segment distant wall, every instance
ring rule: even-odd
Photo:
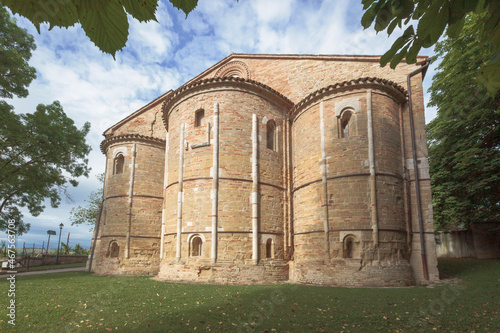
[[[56,255],[43,255],[35,257],[29,257],[29,266],[55,265],[56,259]],[[88,255],[59,255],[58,264],[78,263],[84,263],[88,260]],[[27,264],[27,259],[25,264]]]
[[[481,259],[500,258],[500,222],[482,222],[480,223],[476,223],[472,225],[472,232],[473,230],[475,249],[477,258]]]
[[[489,223],[485,222],[472,225],[471,230],[436,232],[436,250],[438,258],[463,258],[472,257],[481,259],[494,258],[500,258],[500,231],[497,223]]]
[[[465,230],[463,231],[439,232],[436,233],[436,252],[438,258],[458,258],[475,257],[475,252],[474,245],[473,234],[471,230]]]

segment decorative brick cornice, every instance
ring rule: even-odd
[[[165,147],[166,141],[158,138],[152,137],[136,134],[124,134],[126,135],[111,136],[102,141],[100,145],[101,153],[105,154],[108,147],[112,144],[118,143],[133,142],[141,142],[160,146]]]
[[[285,96],[277,91],[266,85],[257,81],[245,79],[237,77],[215,77],[201,80],[182,86],[175,91],[162,105],[162,120],[168,132],[168,115],[175,104],[189,94],[205,90],[216,89],[223,87],[227,89],[239,89],[251,91],[261,96],[273,101],[277,104],[282,106],[288,110],[292,108],[294,104]]]
[[[229,62],[224,65],[216,72],[215,77],[226,77],[230,76],[237,75],[242,78],[247,79],[251,79],[250,69],[249,68],[246,63],[245,63],[241,61],[233,61]]]
[[[385,91],[394,97],[398,102],[403,103],[407,101],[407,92],[403,87],[392,81],[374,77],[365,77],[352,80],[340,82],[320,89],[313,92],[308,95],[293,107],[290,112],[290,118],[293,119],[303,110],[308,106],[316,102],[327,95],[350,90],[355,90],[376,89]]]

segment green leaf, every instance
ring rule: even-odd
[[[390,64],[390,68],[395,69],[398,64],[400,63],[407,53],[409,46],[410,45],[408,45],[399,51],[392,59]]]
[[[419,41],[418,40],[415,40],[409,49],[406,55],[406,63],[411,64],[412,64],[416,63],[416,59],[419,51],[420,51],[421,47],[421,45]]]
[[[390,23],[394,17],[391,12],[388,5],[384,5],[377,13],[377,15],[375,19],[375,23],[374,27],[377,32],[384,30]]]
[[[451,25],[459,21],[464,18],[464,17],[467,12],[465,9],[465,3],[461,1],[457,2],[454,2],[454,6],[449,7],[449,25]]]
[[[391,35],[393,31],[396,27],[397,26],[401,26],[400,22],[401,22],[400,20],[396,19],[394,19],[391,23],[387,29],[387,32],[389,36]]]
[[[116,51],[120,50],[125,46],[128,36],[128,30],[129,26],[126,14],[122,5],[118,0],[111,0],[105,3],[102,3],[102,10],[97,10],[91,7],[88,11],[80,10],[79,14],[82,27],[86,34],[99,49],[114,56]]]
[[[375,4],[374,4],[366,11],[362,17],[361,22],[362,25],[364,29],[367,29],[369,27],[370,27],[374,20],[377,15],[378,3],[377,3]]]
[[[422,47],[427,48],[432,46],[434,44],[431,42],[431,38],[429,34],[428,36],[423,39],[422,40],[419,36],[420,41],[421,39]]]
[[[448,23],[449,17],[448,5],[445,1],[445,3],[438,13],[432,26],[430,30],[431,39],[431,43],[433,44],[437,42],[443,33]]]
[[[365,10],[376,0],[362,0],[363,8],[363,10]]]
[[[157,21],[155,14],[158,4],[158,0],[120,0],[123,5],[128,13],[137,20],[141,22],[153,20]]]
[[[183,11],[186,15],[186,19],[190,12],[196,8],[198,1],[199,0],[170,0],[174,7],[178,8],[178,9]]]
[[[494,97],[496,93],[500,90],[500,61],[499,56],[500,52],[497,52],[493,60],[484,65],[479,69],[479,73],[477,77],[478,82],[482,85],[487,89],[488,93],[491,97]]]
[[[448,37],[453,38],[457,38],[462,30],[465,22],[465,15],[462,19],[454,23],[449,25],[446,33]]]
[[[53,1],[31,0],[20,1],[18,0],[3,0],[2,3],[10,8],[12,12],[23,16],[29,19],[35,26],[40,33],[39,28],[40,24],[45,22],[50,24],[50,26],[69,27],[78,22],[77,7],[73,1]]]
[[[403,18],[405,18],[411,15],[414,11],[414,5],[413,1],[409,0],[401,0],[400,2],[403,9],[399,15],[398,16],[398,17]]]
[[[436,23],[436,17],[438,13],[441,6],[441,1],[435,1],[422,16],[418,22],[417,31],[417,35],[424,38],[431,34],[431,30],[435,29]]]
[[[498,46],[500,43],[500,11],[493,11],[493,13],[490,9],[489,13],[489,17],[487,16],[485,20],[485,24],[484,28],[485,32],[485,37],[494,45]],[[492,7],[494,6],[489,6]]]
[[[380,61],[380,65],[383,67],[396,55],[397,51],[403,47],[410,39],[414,32],[412,25],[405,30],[405,31],[403,35],[397,39],[396,40],[391,47],[391,49],[386,52],[381,58]]]

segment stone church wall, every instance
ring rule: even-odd
[[[157,142],[138,137],[129,136],[125,138],[123,142],[117,142],[105,147],[107,158],[104,199],[98,239],[94,270],[97,274],[142,275],[157,274],[159,267],[159,259],[161,216],[161,209],[163,201],[162,186],[157,180],[162,178],[164,167],[164,149],[161,145],[161,141]],[[119,156],[124,156],[123,169],[119,173],[116,169],[116,161]]]
[[[98,274],[131,275],[157,275],[162,280],[208,283],[276,283],[286,281],[305,284],[350,286],[401,286],[427,282],[423,272],[412,141],[406,85],[407,75],[419,66],[401,64],[394,70],[378,66],[378,56],[245,55],[233,54],[176,90],[166,93],[107,130],[101,147],[106,156],[105,197],[99,231],[96,238],[93,270]],[[420,193],[429,281],[439,280],[435,253],[421,73],[411,79],[414,125],[420,183]],[[117,174],[116,165],[119,154],[124,156],[123,168]]]

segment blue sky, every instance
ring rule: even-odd
[[[101,53],[85,35],[79,25],[66,29],[55,28],[48,32],[48,26],[43,26],[39,35],[31,22],[17,16],[18,24],[34,35],[37,48],[29,63],[37,69],[37,78],[29,87],[30,95],[24,99],[15,99],[6,101],[15,106],[17,112],[33,112],[39,103],[49,104],[58,99],[68,116],[75,120],[79,128],[88,120],[93,126],[87,138],[93,149],[89,157],[92,170],[91,177],[80,179],[80,186],[69,190],[73,202],[63,199],[59,208],[53,209],[49,207],[36,218],[25,212],[25,222],[31,223],[31,230],[26,234],[18,237],[17,247],[22,247],[23,243],[40,246],[43,241],[47,242],[47,229],[57,230],[60,223],[65,225],[61,237],[65,240],[70,231],[70,245],[78,243],[85,247],[90,246],[91,234],[88,226],[71,226],[68,219],[72,207],[83,205],[91,192],[99,187],[96,176],[104,171],[105,158],[99,149],[103,131],[150,101],[171,89],[175,89],[193,77],[232,53],[381,55],[388,49],[401,32],[396,30],[389,39],[385,32],[376,34],[373,28],[363,30],[360,23],[363,12],[361,3],[345,0],[306,1],[292,0],[254,0],[250,1],[218,0],[200,1],[199,5],[186,19],[184,13],[176,9],[166,0],[162,0],[157,11],[157,22],[140,23],[130,17],[129,38],[126,47],[116,55],[116,61],[110,55]],[[424,89],[429,88],[435,66],[431,66],[424,83]],[[427,122],[436,116],[436,109],[428,108],[426,112]],[[421,55],[433,56],[432,49],[421,50]],[[57,245],[53,236],[50,244]]]

